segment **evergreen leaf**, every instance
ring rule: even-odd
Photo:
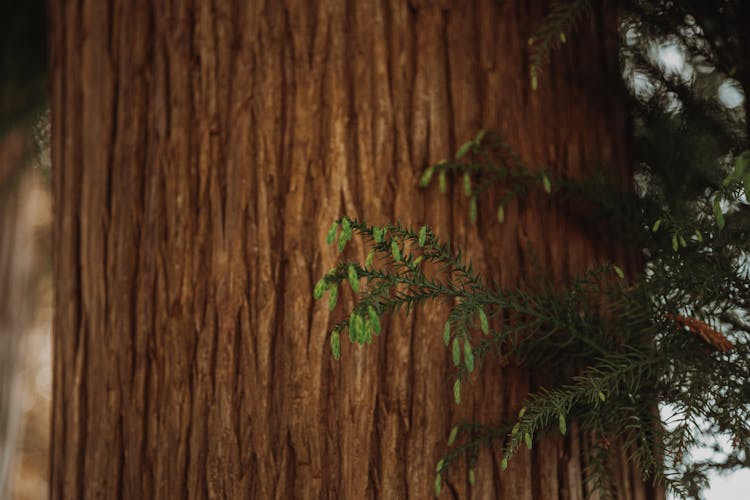
[[[451,430],[448,439],[447,443],[450,447],[454,443],[457,437],[459,429],[458,426],[454,426]]]
[[[464,157],[473,147],[474,146],[474,142],[472,141],[468,141],[466,142],[460,146],[456,153],[455,157],[456,159],[460,159]]]
[[[435,168],[434,166],[428,166],[424,171],[420,179],[419,184],[420,187],[424,187],[428,186],[430,182],[434,172]]]
[[[354,293],[359,293],[359,278],[356,270],[353,265],[350,264],[348,267],[347,275],[349,283]]]
[[[454,337],[452,345],[452,361],[455,366],[459,366],[461,359],[461,349],[458,337]]]
[[[333,358],[338,361],[340,358],[340,340],[339,333],[336,329],[331,333],[330,340],[330,344]]]
[[[474,357],[472,347],[468,341],[464,341],[464,363],[468,372],[471,373],[474,369]]]

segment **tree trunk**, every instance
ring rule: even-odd
[[[557,175],[574,177],[608,163],[624,173],[627,166],[625,117],[609,90],[617,80],[616,24],[610,10],[594,12],[542,76],[538,92],[530,91],[526,41],[547,11],[543,1],[403,1],[234,2],[62,1],[52,1],[52,82],[56,265],[52,498],[428,498],[449,428],[469,416],[489,423],[515,413],[531,382],[523,369],[489,365],[466,388],[467,402],[454,406],[449,382],[450,362],[440,334],[448,308],[443,303],[391,318],[384,335],[366,350],[344,343],[340,363],[331,359],[326,330],[339,315],[312,299],[313,284],[340,258],[324,241],[329,224],[343,212],[379,225],[393,220],[433,226],[439,235],[465,247],[479,269],[507,287],[533,282],[540,267],[560,281],[600,260],[626,260],[614,246],[577,226],[556,203],[534,197],[508,207],[504,225],[493,222],[494,207],[482,205],[478,227],[468,225],[465,198],[417,189],[421,169],[446,157],[481,128],[497,129],[532,165],[547,164]],[[574,432],[564,439],[550,438],[500,473],[498,450],[481,452],[476,487],[470,489],[464,470],[451,473],[444,495],[465,498],[582,498],[586,489],[581,450],[588,439]],[[614,467],[621,498],[647,498],[653,493],[620,457]],[[358,242],[349,247],[346,257],[364,259],[365,250]]]

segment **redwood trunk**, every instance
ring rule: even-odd
[[[313,284],[340,258],[323,240],[332,220],[344,213],[378,224],[393,220],[432,225],[441,236],[465,247],[478,268],[505,286],[519,286],[538,277],[537,265],[560,281],[600,260],[625,260],[608,243],[592,239],[549,199],[530,199],[508,207],[503,226],[493,222],[494,207],[481,205],[479,226],[469,226],[465,198],[416,188],[421,169],[448,156],[481,128],[497,129],[532,164],[548,164],[556,175],[575,176],[608,163],[624,172],[626,163],[624,112],[607,91],[617,81],[615,24],[610,13],[596,12],[541,76],[539,91],[530,91],[526,42],[547,9],[542,1],[410,2],[403,0],[293,2],[52,0],[53,169],[56,206],[56,288],[52,498],[428,498],[449,428],[468,416],[490,422],[515,413],[530,384],[525,371],[488,366],[466,389],[466,402],[456,408],[451,397],[449,357],[440,337],[447,307],[439,304],[391,319],[384,335],[367,350],[344,343],[341,362],[331,360],[326,329],[338,315],[312,299]],[[465,498],[581,498],[586,490],[581,451],[586,439],[574,432],[564,440],[552,438],[517,459],[501,474],[497,452],[482,451],[473,490],[460,469],[451,474],[443,495]],[[632,467],[618,460],[615,469],[621,498],[646,498],[649,493]],[[364,259],[365,249],[356,243],[346,257]]]

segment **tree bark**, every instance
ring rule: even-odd
[[[341,315],[312,300],[312,285],[340,258],[324,241],[329,224],[343,212],[379,225],[393,220],[433,226],[439,235],[466,248],[477,268],[506,287],[532,283],[542,269],[560,281],[602,260],[627,261],[624,251],[577,226],[557,203],[533,197],[508,206],[504,225],[495,223],[490,199],[480,212],[479,225],[469,226],[464,196],[416,188],[423,167],[447,157],[481,128],[497,129],[531,165],[547,164],[556,175],[575,177],[609,163],[627,179],[626,116],[609,89],[618,80],[615,19],[608,7],[592,14],[541,76],[539,91],[530,91],[526,43],[547,10],[546,1],[380,1],[180,2],[52,1],[52,100],[56,262],[55,361],[51,495],[58,498],[428,498],[450,426],[466,417],[490,422],[515,413],[531,382],[526,370],[489,364],[466,388],[467,401],[457,408],[451,400],[449,358],[440,336],[448,307],[441,303],[390,319],[384,334],[367,350],[343,343],[341,362],[331,360],[326,329]],[[565,439],[550,438],[500,473],[498,450],[481,452],[476,487],[470,489],[464,469],[451,472],[444,495],[465,498],[582,498],[587,490],[581,452],[587,439],[574,431]],[[655,493],[643,485],[634,467],[618,459],[614,467],[620,498],[646,499]],[[365,248],[355,241],[345,257],[364,259]]]

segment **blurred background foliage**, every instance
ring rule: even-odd
[[[0,146],[0,498],[29,499],[46,498],[51,384],[50,322],[51,316],[51,250],[49,246],[51,207],[47,178],[49,171],[48,139],[49,131],[48,107],[47,2],[43,0],[14,1],[2,0],[0,4]]]
[[[47,108],[47,98],[48,82],[47,13],[45,0],[29,0],[21,1],[3,0],[0,21],[0,117],[0,135],[4,135],[11,129],[20,125],[33,126],[39,117]]]

